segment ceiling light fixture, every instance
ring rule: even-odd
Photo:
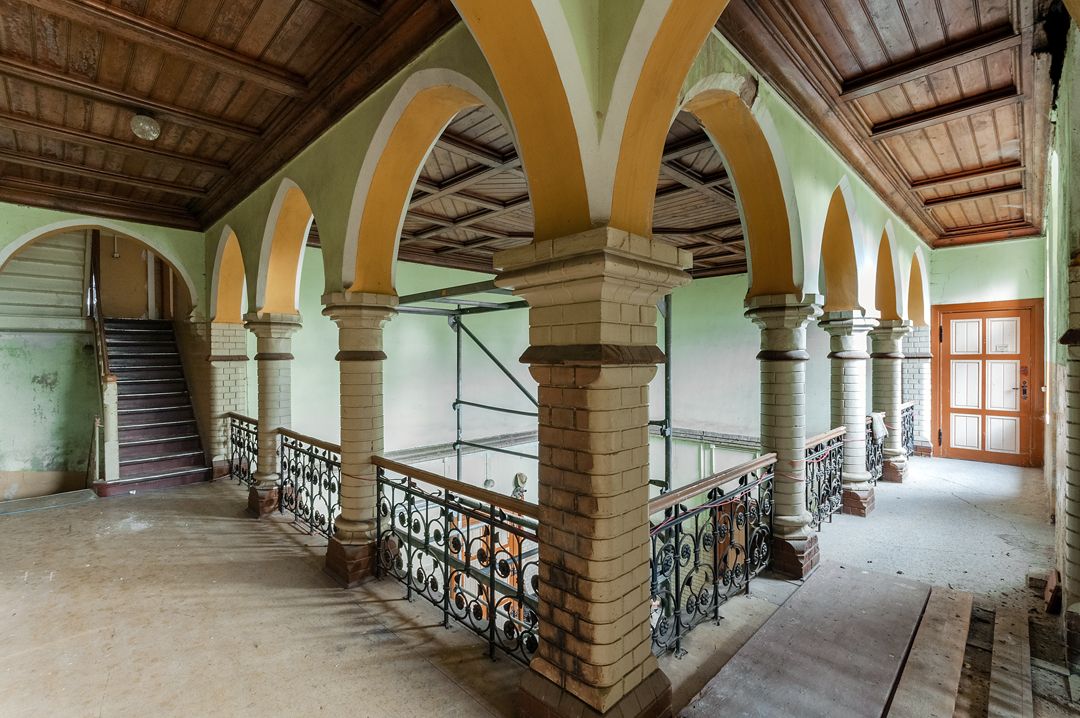
[[[132,117],[130,125],[132,131],[138,138],[149,141],[154,141],[158,139],[161,133],[161,127],[157,120],[150,116],[141,114],[137,114]]]

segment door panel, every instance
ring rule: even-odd
[[[1041,465],[1042,337],[1042,307],[1039,299],[982,305],[956,305],[934,308],[934,325],[939,335],[934,360],[935,425],[940,455],[955,458],[1033,466]]]

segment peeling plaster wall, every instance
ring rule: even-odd
[[[1033,238],[933,250],[931,254],[930,269],[930,296],[932,305],[977,302],[985,302],[1045,297],[1046,242],[1042,237]]]
[[[0,414],[0,500],[37,496],[84,487],[93,423],[99,407],[96,361],[90,332],[0,332],[0,375],[4,383],[4,409]]]

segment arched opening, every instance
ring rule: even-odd
[[[216,323],[239,324],[243,322],[244,292],[246,285],[245,270],[240,245],[236,235],[230,228],[226,228],[222,242],[218,249],[210,298],[211,320]]]
[[[928,326],[929,322],[926,300],[925,287],[922,264],[917,253],[913,255],[909,274],[907,315],[914,325],[920,327]]]
[[[353,293],[395,294],[394,265],[409,211],[418,212],[413,199],[422,173],[436,143],[451,122],[470,109],[484,107],[501,128],[508,126],[481,89],[469,80],[447,71],[421,71],[406,82],[383,118],[363,164],[354,196],[342,266],[342,283]],[[467,150],[472,140],[465,138],[463,145],[458,143],[461,156],[437,175],[456,178],[436,181],[437,188],[430,184],[430,178],[420,186],[421,194],[435,195],[422,203],[434,202],[445,207],[450,229],[457,229],[462,216],[478,206],[491,212],[492,202],[461,200],[459,190],[469,185],[457,171],[466,163],[476,166],[473,179],[482,180],[493,171],[512,170],[518,172],[521,164],[515,149],[509,159],[497,152]],[[497,199],[493,207],[502,208]]]
[[[747,297],[771,295],[797,294],[801,290],[796,276],[793,237],[797,232],[797,214],[792,217],[793,200],[789,201],[776,155],[761,126],[741,97],[732,91],[708,89],[693,97],[683,107],[696,117],[718,150],[729,175],[745,233],[750,281]]]
[[[859,308],[859,282],[851,215],[842,187],[838,187],[834,192],[827,212],[822,241],[822,267],[825,278],[824,286],[825,296],[824,310],[828,312],[851,311]]]
[[[305,244],[314,222],[313,211],[303,191],[291,180],[282,180],[267,222],[261,252],[254,305],[262,313],[299,314],[297,299],[300,273]]]
[[[881,321],[897,320],[901,319],[899,307],[897,287],[893,256],[888,230],[886,229],[882,235],[878,250],[876,284],[876,307],[880,313]]]

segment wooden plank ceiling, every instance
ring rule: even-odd
[[[461,114],[447,128],[424,165],[407,213],[398,256],[405,260],[488,272],[492,271],[492,255],[499,250],[527,243],[532,239],[533,217],[524,174],[509,133],[486,108],[480,108]],[[692,117],[684,113],[677,117],[670,130],[657,187],[653,233],[660,239],[692,251],[695,260],[692,275],[700,277],[745,273],[746,263],[741,224],[729,179],[716,150]]]
[[[459,19],[448,0],[0,0],[0,200],[194,229],[208,226]],[[161,137],[153,143],[137,139],[129,125],[134,113],[150,114],[162,124]]]
[[[1042,232],[1043,185],[1050,100],[1049,61],[1042,19],[1048,16],[1048,0],[733,0],[717,27],[798,108],[927,242],[937,246],[1037,235]]]

